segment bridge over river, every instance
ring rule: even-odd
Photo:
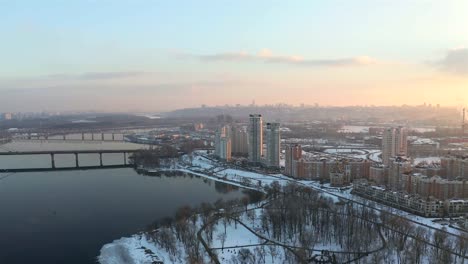
[[[9,169],[0,169],[0,172],[16,172],[39,171],[61,170],[86,169],[111,168],[122,167],[128,167],[130,166],[127,161],[127,154],[135,153],[139,150],[136,149],[113,149],[109,150],[59,150],[37,151],[14,151],[0,152],[0,156],[6,156],[29,155],[50,155],[51,159],[51,168],[22,168],[18,169],[13,168]],[[55,162],[55,155],[75,155],[75,167],[56,167]],[[99,154],[99,166],[80,166],[79,157],[80,154]],[[103,154],[114,154],[116,153],[121,153],[123,156],[123,165],[103,165]]]

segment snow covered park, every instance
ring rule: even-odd
[[[192,252],[177,234],[176,227],[163,227],[153,232],[147,232],[116,240],[102,247],[98,260],[103,264],[127,263],[189,263],[188,259],[198,259],[205,263],[216,258],[221,263],[296,263],[298,256],[293,252],[307,244],[310,248],[306,251],[308,257],[320,254],[320,250],[339,251],[351,251],[351,245],[337,242],[338,237],[326,240],[324,235],[319,239],[311,241],[302,241],[297,232],[310,232],[315,235],[319,226],[305,225],[303,230],[294,232],[286,228],[279,233],[273,234],[275,217],[274,208],[268,208],[264,201],[257,204],[251,204],[245,208],[237,207],[237,213],[224,214],[222,210],[206,216],[199,214],[192,222],[191,236],[196,237],[196,231],[201,234],[197,237],[205,242],[196,244],[200,252]],[[399,251],[394,248],[392,237],[387,233],[378,235],[377,221],[383,221],[378,216],[384,214],[391,218],[423,231],[430,241],[434,235],[441,233],[456,239],[464,234],[460,230],[452,228],[441,222],[437,223],[430,219],[414,215],[352,195],[350,189],[332,188],[314,181],[308,181],[293,179],[280,174],[268,174],[244,170],[211,159],[202,152],[197,152],[193,159],[177,164],[177,170],[243,187],[262,191],[266,193],[271,192],[271,184],[284,188],[293,182],[299,188],[307,187],[317,193],[316,201],[326,201],[332,213],[337,208],[345,208],[361,213],[376,215],[375,222],[367,223],[373,232],[366,238],[381,242],[368,245],[364,243],[359,250],[376,252],[362,259],[360,263],[382,263],[376,261],[386,259],[386,263],[399,263],[404,256],[410,258],[411,252]],[[419,256],[421,263],[430,263],[429,253],[436,254],[429,250],[427,257]],[[326,211],[309,209],[323,217],[330,219],[331,215],[320,215]],[[463,263],[463,259],[454,255],[450,259],[456,261],[450,263]],[[408,248],[417,246],[417,240],[410,240]],[[405,231],[388,229],[396,234]],[[352,220],[348,219],[346,224],[341,224],[345,226]],[[339,207],[348,204],[352,207]],[[268,220],[264,218],[268,212]],[[353,217],[354,221],[362,221]],[[343,257],[336,253],[336,257]],[[315,202],[310,205],[316,204],[321,202]],[[384,244],[387,248],[383,249]]]

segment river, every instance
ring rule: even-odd
[[[37,172],[9,174],[0,174],[0,263],[14,264],[19,263],[57,263],[78,264],[95,263],[101,247],[105,244],[125,236],[129,236],[143,230],[156,220],[173,216],[177,208],[184,205],[197,206],[204,202],[213,202],[221,198],[225,200],[243,197],[242,191],[227,185],[202,178],[181,175],[156,177],[140,175],[130,168],[113,169]],[[94,143],[76,142],[61,143],[57,142],[24,141],[10,143],[0,146],[0,151],[93,149],[141,148],[141,145],[119,142]],[[50,155],[38,156],[0,156],[0,169],[9,168],[25,168],[50,167]],[[74,155],[56,155],[56,167],[74,166]],[[96,154],[80,154],[80,165],[87,166],[100,164]],[[104,154],[104,165],[121,164],[123,158],[121,154]]]

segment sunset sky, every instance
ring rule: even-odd
[[[248,104],[255,100],[257,104],[273,104],[277,103],[335,105],[392,105],[428,103],[446,105],[468,105],[468,0],[439,1],[407,0],[329,1],[254,1],[250,0],[224,1],[220,0],[168,1],[90,1],[12,1],[0,0],[0,112],[84,110],[115,111],[161,111],[202,105]]]

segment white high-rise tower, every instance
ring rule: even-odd
[[[280,145],[281,141],[280,134],[280,123],[267,123],[266,132],[267,141],[266,139],[267,150],[266,161],[267,166],[279,168],[280,164],[279,162],[280,160]]]
[[[262,115],[258,114],[252,114],[249,116],[248,135],[248,157],[250,162],[257,163],[261,162],[261,160],[263,153],[263,124]]]
[[[384,130],[382,142],[382,160],[385,165],[389,165],[391,157],[400,156],[407,156],[407,132],[406,128],[402,127],[396,128],[388,128]]]

